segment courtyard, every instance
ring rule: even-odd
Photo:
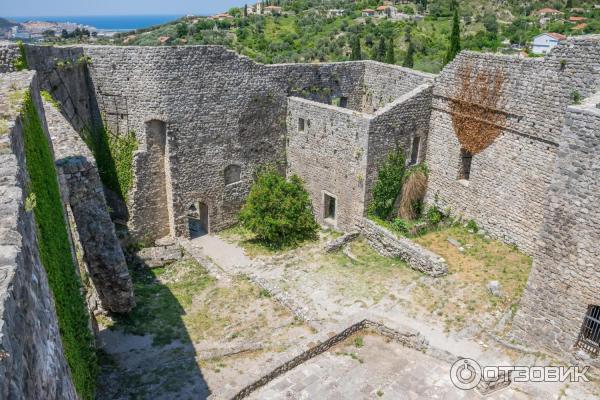
[[[120,318],[101,317],[102,367],[99,397],[108,399],[143,398],[231,398],[278,367],[329,340],[357,321],[369,320],[413,339],[418,346],[412,347],[369,330],[361,331],[268,380],[265,385],[250,393],[250,398],[260,399],[297,398],[417,398],[428,392],[431,398],[479,398],[477,393],[455,389],[449,378],[450,365],[458,357],[469,357],[491,365],[549,365],[555,361],[543,354],[527,354],[514,350],[506,337],[531,266],[531,259],[514,248],[457,225],[425,234],[414,240],[444,257],[449,267],[448,276],[433,278],[412,269],[400,260],[380,256],[360,237],[332,254],[322,250],[326,244],[341,235],[334,231],[320,231],[318,239],[293,248],[275,250],[265,247],[243,228],[235,227],[221,233],[178,242],[183,257],[167,265],[152,268],[137,264],[130,266],[139,304],[129,316]],[[490,394],[491,398],[558,398],[591,399],[598,395],[596,383],[572,387],[556,384],[512,384],[509,388]],[[499,292],[493,293],[488,287],[490,280],[499,282]]]

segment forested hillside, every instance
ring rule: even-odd
[[[246,7],[230,9],[227,14],[213,18],[187,17],[162,26],[121,34],[114,39],[117,44],[140,45],[222,44],[263,63],[339,61],[361,58],[377,60],[410,66],[423,71],[437,72],[442,68],[449,47],[455,6],[460,27],[460,48],[465,49],[511,53],[528,51],[528,45],[533,37],[542,32],[554,32],[572,35],[600,32],[600,9],[595,7],[593,2],[572,0],[549,2],[470,0],[456,2],[452,0],[420,0],[393,4],[396,14],[394,18],[379,15],[365,16],[364,9],[376,10],[385,2],[371,1],[353,1],[282,0],[269,2],[281,7],[281,15],[251,15]],[[553,9],[554,11],[539,12],[544,9]]]

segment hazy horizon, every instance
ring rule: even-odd
[[[119,0],[105,0],[101,3],[91,1],[71,0],[56,0],[52,2],[37,0],[24,0],[19,2],[11,2],[3,7],[0,17],[9,18],[24,18],[83,17],[124,16],[178,16],[190,14],[199,15],[209,15],[228,10],[229,8],[254,3],[255,1],[234,0],[204,1],[174,0],[167,3],[162,0],[130,0],[126,2]]]

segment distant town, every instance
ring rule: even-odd
[[[54,37],[59,38],[66,38],[78,36],[87,36],[91,38],[100,37],[111,37],[118,31],[114,30],[102,30],[92,26],[80,24],[72,22],[58,22],[36,21],[35,20],[19,23],[6,19],[0,18],[0,38],[11,40],[38,41],[48,40]]]

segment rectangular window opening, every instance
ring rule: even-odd
[[[577,347],[595,356],[600,355],[600,306],[594,305],[589,305],[588,310],[584,319],[578,339],[577,343]]]
[[[339,102],[339,106],[343,108],[347,108],[348,104],[348,98],[346,97],[340,97]]]
[[[473,157],[471,153],[461,148],[461,160],[458,179],[461,180],[469,180],[470,178],[472,159]]]
[[[418,160],[419,153],[420,147],[420,137],[414,137],[413,139],[411,152],[410,165],[414,165],[417,164]]]
[[[302,132],[303,131],[305,130],[305,120],[303,118],[299,118],[298,121],[298,130]]]
[[[327,220],[335,221],[336,217],[336,199],[328,194],[324,194],[324,219]]]

